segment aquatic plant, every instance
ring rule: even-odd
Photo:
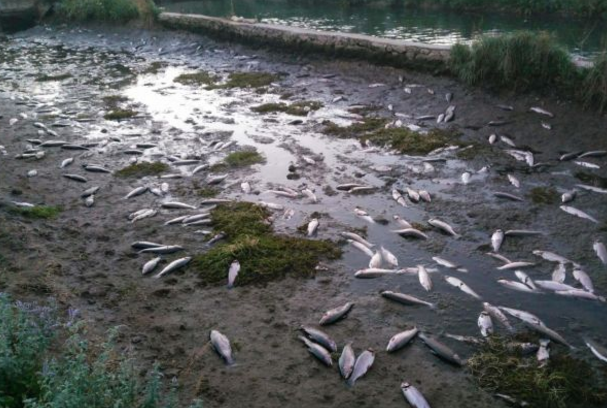
[[[534,203],[539,204],[554,204],[558,202],[560,197],[557,191],[552,187],[535,187],[530,190],[528,195]]]
[[[244,150],[231,153],[221,162],[217,163],[210,168],[211,171],[223,171],[229,168],[239,168],[261,163],[265,162],[265,158],[261,154],[255,150]]]
[[[604,177],[586,172],[582,171],[577,171],[574,175],[576,178],[586,184],[592,185],[596,187],[603,188],[607,188],[607,177]]]
[[[491,392],[497,392],[508,395],[518,400],[527,402],[530,406],[542,408],[587,407],[602,407],[607,401],[607,391],[600,377],[587,362],[576,359],[555,347],[552,351],[548,364],[544,367],[539,367],[534,355],[525,358],[520,351],[508,346],[509,339],[497,337],[491,337],[468,361],[468,367],[479,386]]]
[[[221,206],[212,211],[213,228],[215,232],[224,232],[227,238],[224,243],[219,243],[207,252],[194,257],[192,264],[199,274],[201,281],[207,284],[220,284],[226,282],[228,269],[233,260],[238,260],[242,266],[235,284],[239,286],[253,283],[266,282],[286,276],[303,277],[313,276],[318,262],[323,259],[338,259],[341,255],[341,249],[331,241],[319,240],[311,240],[275,234],[268,220],[270,212],[252,203],[240,202]]]
[[[291,115],[300,116],[305,116],[311,111],[315,111],[321,108],[323,105],[322,103],[315,101],[299,101],[293,103],[289,105],[284,103],[268,103],[257,106],[251,108],[252,111],[260,114],[276,112],[283,112]]]
[[[56,217],[63,211],[62,207],[58,206],[36,206],[32,207],[12,207],[10,210],[11,213],[17,214],[27,218],[36,219],[51,219]]]
[[[104,115],[104,119],[109,120],[117,120],[117,121],[134,117],[138,114],[138,112],[131,109],[123,109],[117,108],[112,110]]]
[[[197,71],[199,72],[191,73],[181,74],[172,81],[185,85],[210,85],[216,82],[218,79],[216,76],[212,75],[205,71]]]
[[[139,10],[136,3],[132,0],[61,0],[56,7],[56,13],[60,16],[70,20],[84,21],[93,20],[111,22],[124,22],[139,17]]]
[[[280,78],[278,75],[262,72],[234,72],[229,74],[227,81],[223,84],[209,85],[206,89],[220,89],[243,88],[259,88],[267,86]]]
[[[135,178],[139,178],[147,176],[153,176],[158,175],[168,170],[170,168],[167,164],[159,162],[141,162],[139,163],[135,163],[128,166],[115,172],[114,175],[118,177],[128,178],[130,177]]]
[[[593,66],[586,70],[584,78],[579,89],[579,97],[586,108],[592,108],[602,112],[607,110],[607,52],[603,52],[603,53],[595,57],[593,62]]]

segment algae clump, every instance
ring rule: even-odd
[[[300,101],[288,105],[284,103],[268,103],[253,107],[250,109],[254,112],[262,114],[276,112],[281,112],[297,116],[305,116],[311,111],[315,111],[321,108],[323,105],[322,103],[315,101]]]
[[[26,218],[35,219],[51,219],[56,217],[63,211],[62,207],[58,206],[36,206],[32,207],[21,207],[11,208],[11,212],[22,216]]]
[[[261,72],[234,72],[229,74],[228,79],[224,84],[209,85],[206,89],[220,89],[243,88],[261,88],[269,85],[274,81],[279,79],[279,76],[274,74]]]
[[[131,109],[114,109],[103,116],[107,120],[119,120],[131,118],[137,115],[139,113],[138,112]]]
[[[115,172],[114,174],[118,177],[126,178],[131,177],[135,177],[139,178],[141,177],[158,175],[168,170],[169,166],[163,163],[157,162],[143,162],[139,163],[132,164],[122,169]]]
[[[266,282],[286,276],[307,277],[312,276],[319,261],[323,259],[338,259],[341,255],[341,251],[337,245],[327,240],[311,240],[275,234],[268,220],[270,212],[252,203],[241,202],[220,206],[212,211],[213,228],[215,232],[225,232],[226,240],[205,253],[195,256],[192,263],[204,284],[220,284],[226,282],[229,266],[235,260],[240,261],[241,269],[236,280],[236,286]]]
[[[185,85],[211,85],[217,81],[217,77],[212,75],[205,71],[199,71],[195,73],[182,74],[176,77],[173,81]]]
[[[559,194],[554,188],[550,187],[535,187],[529,192],[529,196],[534,203],[539,204],[553,204],[559,202]]]
[[[214,164],[210,169],[212,171],[221,171],[226,170],[230,168],[240,168],[248,166],[265,162],[264,158],[261,154],[254,150],[245,150],[241,151],[230,153],[222,162]]]

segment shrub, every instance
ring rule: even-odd
[[[62,0],[57,7],[57,13],[67,19],[81,21],[93,20],[113,22],[124,22],[139,17],[139,11],[135,3],[131,0]]]

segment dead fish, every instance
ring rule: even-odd
[[[396,256],[388,250],[381,246],[380,249],[382,259],[388,263],[389,264],[395,267],[398,267],[398,260]]]
[[[550,340],[546,339],[540,339],[539,344],[540,342],[540,345],[536,355],[539,367],[543,367],[548,363],[549,355],[549,351],[548,347],[549,347]]]
[[[552,280],[537,280],[533,282],[539,287],[543,289],[554,291],[561,291],[578,290],[578,289],[572,286],[565,284],[564,283]]]
[[[68,166],[72,163],[73,163],[74,159],[75,158],[68,158],[64,160],[63,160],[60,165],[60,168],[64,168]]]
[[[503,279],[501,279],[497,281],[497,282],[506,287],[515,290],[528,293],[539,293],[539,291],[535,290],[524,284],[520,282],[507,280]]]
[[[529,236],[544,235],[545,233],[541,231],[531,230],[506,230],[504,234],[505,236],[514,237],[522,237]]]
[[[576,192],[575,190],[571,190],[573,191],[566,192],[561,195],[561,199],[562,203],[565,203],[570,202],[574,200],[576,196]]]
[[[545,129],[550,130],[552,130],[552,125],[546,122],[541,122],[541,126]]]
[[[375,190],[375,187],[371,186],[365,186],[361,187],[355,187],[349,190],[348,193],[352,194],[363,193],[369,192]]]
[[[91,150],[87,147],[82,145],[70,144],[64,144],[60,146],[60,148],[66,150],[79,150],[86,151]]]
[[[310,237],[314,236],[316,232],[319,225],[319,223],[318,219],[314,218],[309,222],[309,223],[307,227],[307,236]]]
[[[591,279],[588,274],[584,271],[580,269],[575,268],[573,271],[573,275],[576,280],[583,286],[586,291],[590,292],[594,292],[594,287]]]
[[[136,188],[127,194],[124,198],[127,199],[143,194],[148,191],[148,187],[146,186],[142,186]]]
[[[27,172],[27,177],[29,178],[34,177],[38,174],[37,170],[31,170]]]
[[[565,281],[566,277],[566,269],[565,264],[561,263],[559,263],[551,275],[552,281],[562,283]]]
[[[509,193],[503,192],[493,192],[493,194],[495,197],[507,199],[513,201],[523,201],[523,198],[520,197]]]
[[[420,198],[420,196],[418,192],[409,188],[407,188],[407,194],[410,200],[416,203],[419,202]]]
[[[64,145],[67,144],[67,141],[61,140],[47,140],[40,144],[40,147],[59,147]]]
[[[560,209],[569,214],[572,215],[576,216],[580,218],[586,219],[597,224],[599,223],[599,221],[595,219],[595,218],[584,212],[580,210],[570,206],[560,205]]]
[[[607,250],[604,244],[598,240],[594,242],[593,247],[594,251],[596,252],[597,256],[601,261],[604,265],[607,265]]]
[[[96,165],[83,165],[83,169],[86,171],[92,172],[103,173],[110,173],[112,172],[108,169],[104,167]]]
[[[492,145],[496,143],[497,139],[497,135],[495,134],[491,134],[488,138],[488,143]]]
[[[466,185],[469,184],[471,176],[472,175],[468,172],[464,172],[461,176],[462,183]]]
[[[491,316],[496,319],[507,329],[511,332],[514,332],[514,328],[510,323],[507,317],[498,307],[494,306],[487,302],[483,302],[483,309]]]
[[[388,353],[397,351],[405,346],[418,334],[419,330],[415,327],[414,328],[398,333],[391,338],[386,348],[386,350]]]
[[[530,110],[532,112],[547,116],[551,117],[552,119],[554,116],[554,114],[539,107],[531,107]]]
[[[143,265],[142,271],[142,275],[145,275],[151,272],[158,266],[162,259],[161,257],[157,257],[147,262]]]
[[[578,157],[582,153],[578,152],[570,152],[572,153],[567,153],[562,155],[559,157],[559,161],[566,161],[571,160]]]
[[[450,105],[445,112],[445,116],[444,121],[446,123],[452,121],[455,117],[455,112],[456,106],[454,105]]]
[[[443,113],[439,114],[437,118],[436,123],[442,123],[444,121],[445,115],[446,114]]]
[[[537,286],[536,286],[531,278],[525,273],[519,270],[518,269],[515,273],[516,277],[524,284],[530,288],[534,290],[537,290]]]
[[[431,197],[429,193],[425,190],[419,190],[419,192],[418,193],[422,200],[429,203],[430,201],[431,203]]]
[[[375,88],[384,87],[387,85],[383,83],[373,83],[368,85],[368,88]]]
[[[176,260],[170,263],[160,272],[156,275],[153,277],[157,279],[161,277],[185,266],[190,262],[192,258],[190,257],[185,257]]]
[[[299,339],[302,340],[308,349],[309,352],[318,359],[325,365],[331,367],[333,363],[331,355],[327,349],[320,345],[311,341],[307,338],[303,336],[299,336]]]
[[[436,305],[434,303],[428,302],[413,296],[401,293],[390,291],[381,291],[381,296],[387,299],[400,303],[404,305],[421,305],[429,307],[432,309],[436,309]]]
[[[175,245],[163,245],[165,246],[160,246],[148,247],[143,249],[138,252],[139,254],[144,253],[166,254],[170,254],[184,250],[185,249],[181,246]]]
[[[321,345],[331,352],[337,352],[337,346],[334,340],[330,338],[330,336],[324,332],[318,329],[313,328],[308,326],[301,326],[301,330],[305,332],[310,339],[317,343]]]
[[[372,224],[375,224],[375,222],[371,216],[365,211],[359,208],[360,207],[355,207],[354,212],[357,216],[363,219]]]
[[[369,242],[356,233],[350,232],[341,232],[340,235],[358,242],[368,247],[368,248],[372,248],[375,246]]]
[[[206,213],[202,213],[188,216],[178,217],[181,219],[181,223],[186,224],[209,218],[210,217],[210,213],[208,212],[204,212]]]
[[[453,339],[457,341],[467,343],[467,344],[480,345],[484,344],[484,340],[476,337],[470,336],[465,336],[446,333],[444,335],[445,337]]]
[[[591,151],[585,152],[579,155],[578,158],[593,157],[602,157],[607,155],[607,151],[603,150],[600,150],[596,151]]]
[[[399,216],[398,215],[394,215],[393,217],[396,222],[403,228],[412,228],[412,225],[408,222]]]
[[[424,233],[414,228],[403,228],[405,229],[395,230],[391,230],[391,231],[400,235],[404,237],[411,237],[424,239],[428,239],[428,236]]]
[[[555,291],[555,294],[565,296],[582,298],[592,300],[597,300],[604,303],[606,302],[605,298],[597,295],[591,292],[579,289],[573,288],[575,289],[571,289],[563,291]]]
[[[574,161],[574,163],[582,167],[594,169],[598,169],[602,168],[600,166],[593,163],[588,162],[584,161]]]
[[[369,268],[376,269],[376,268],[380,268],[383,262],[383,259],[382,254],[380,251],[376,251],[371,258],[369,264]]]
[[[510,182],[514,187],[519,188],[520,188],[520,181],[514,176],[510,174],[508,174],[507,177]]]
[[[203,164],[198,166],[193,169],[191,175],[194,175],[200,172],[201,171],[208,169],[211,166],[207,164]]]
[[[375,353],[373,349],[368,349],[361,353],[356,360],[352,373],[348,380],[348,385],[353,387],[357,380],[365,375],[372,366],[374,362],[375,357]]]
[[[513,111],[515,107],[508,105],[499,104],[495,106],[503,110],[508,111]]]
[[[233,287],[236,279],[240,270],[240,264],[238,260],[234,260],[231,264],[229,268],[228,275],[228,289],[234,288]]]
[[[481,300],[481,297],[467,285],[464,282],[457,278],[449,276],[445,276],[445,281],[451,285],[457,288],[475,298]]]
[[[513,122],[511,121],[490,121],[486,124],[491,127],[495,127],[507,125],[508,124]]]
[[[313,203],[317,203],[318,201],[316,195],[308,188],[302,190],[302,193],[308,197],[312,202]]]
[[[302,155],[302,159],[309,165],[314,165],[316,164],[316,160],[308,156]]]
[[[433,286],[432,283],[431,279],[427,271],[422,265],[417,265],[418,271],[418,276],[420,283],[425,290],[427,291],[431,291]]]
[[[192,159],[188,159],[190,160],[179,160],[171,162],[171,165],[176,166],[183,166],[196,164],[200,163],[200,160]]]
[[[197,207],[195,206],[180,202],[171,201],[167,201],[167,202],[160,203],[162,208],[171,209],[196,209]]]
[[[516,147],[516,145],[513,140],[506,136],[502,135],[499,136],[499,137],[502,142],[510,146],[511,147]]]
[[[322,326],[331,324],[336,322],[346,317],[351,310],[355,304],[349,302],[344,305],[330,310],[324,313],[319,323]]]
[[[209,176],[208,176],[206,180],[207,184],[211,185],[215,185],[219,184],[227,178],[228,176],[226,173],[225,175]]]
[[[586,190],[598,193],[607,194],[607,189],[586,185],[581,184],[577,184],[576,186]]]
[[[371,279],[385,276],[390,275],[397,275],[406,273],[406,269],[394,269],[372,268],[368,268],[366,269],[362,269],[355,272],[354,277],[360,279]]]
[[[65,178],[76,181],[80,182],[85,183],[88,181],[85,177],[79,175],[73,174],[63,174],[62,176]]]
[[[405,199],[399,191],[395,189],[393,189],[392,192],[392,196],[395,201],[399,204],[404,207],[406,207],[408,206]]]
[[[223,239],[227,236],[224,232],[221,232],[217,234],[206,243],[206,247],[210,247],[215,243]]]
[[[416,388],[412,385],[407,382],[403,382],[401,385],[401,391],[405,398],[412,408],[430,408],[429,404],[421,392]]]
[[[499,252],[499,248],[500,249],[504,239],[504,234],[503,230],[499,229],[492,234],[491,239],[491,244],[494,252]]]
[[[431,219],[427,222],[434,227],[439,229],[454,237],[458,238],[460,235],[456,233],[452,227],[447,223],[438,219],[434,218]]]
[[[494,331],[493,324],[491,317],[488,312],[484,311],[482,311],[479,316],[477,323],[478,326],[480,330],[483,337],[488,337],[493,334]]]
[[[343,378],[347,380],[351,375],[353,371],[356,358],[354,352],[352,348],[352,343],[347,343],[344,347],[342,351],[341,355],[339,359],[339,366],[340,372]]]
[[[337,186],[336,187],[337,190],[343,191],[347,191],[353,189],[351,188],[360,187],[364,187],[366,186],[361,184],[355,183],[348,183],[344,184],[341,184]]]
[[[529,327],[546,336],[552,340],[556,342],[571,348],[573,347],[558,333],[542,324],[538,324],[532,321],[523,320],[524,323]]]
[[[548,251],[536,250],[531,251],[534,255],[539,256],[546,260],[550,262],[556,262],[566,264],[571,262],[570,260],[564,257],[552,252]]]
[[[597,358],[602,361],[607,363],[607,349],[597,343],[593,341],[588,338],[585,338],[584,341],[586,345]]]
[[[455,365],[463,367],[464,363],[458,355],[448,347],[434,338],[424,333],[420,333],[419,338],[423,341],[426,346],[430,348],[433,353],[444,360]]]
[[[433,260],[440,265],[450,269],[454,269],[460,272],[467,273],[468,271],[467,269],[463,268],[456,264],[443,258],[437,257],[432,257]]]
[[[86,197],[84,202],[85,206],[90,208],[91,207],[94,205],[95,201],[95,196],[93,195],[88,195],[90,196]]]
[[[268,208],[274,210],[284,210],[284,206],[279,204],[275,203],[261,201],[257,204],[263,208]]]
[[[218,331],[212,330],[210,334],[210,340],[212,345],[215,350],[225,362],[228,365],[233,365],[234,361],[232,355],[232,350],[230,342],[228,338],[224,335]]]

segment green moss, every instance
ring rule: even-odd
[[[534,355],[527,358],[523,357],[520,352],[507,347],[507,340],[495,337],[489,339],[476,354],[468,360],[468,368],[480,386],[490,392],[502,393],[528,403],[532,406],[542,408],[593,407],[605,406],[607,402],[607,390],[589,364],[563,353],[558,348],[553,348],[549,362],[545,368],[539,368]]]
[[[84,21],[90,20],[103,21],[124,22],[135,18],[139,16],[139,11],[135,1],[131,0],[61,0],[55,8],[57,15],[69,20]]]
[[[459,149],[456,153],[456,157],[461,160],[472,160],[478,157],[485,159],[496,156],[496,154],[492,147],[485,144],[471,143],[463,149]]]
[[[449,143],[454,143],[453,139],[458,136],[455,132],[439,129],[431,129],[428,133],[424,134],[405,128],[392,128],[388,129],[380,129],[364,138],[376,144],[388,146],[398,151],[402,154],[425,155],[434,150],[445,146]]]
[[[127,178],[141,178],[141,177],[158,175],[168,170],[169,168],[168,164],[157,162],[143,162],[132,164],[115,172],[114,175],[118,177]]]
[[[556,204],[559,200],[559,194],[554,188],[550,187],[536,187],[531,189],[528,196],[534,203],[539,204]]]
[[[230,74],[226,83],[214,85],[209,85],[206,89],[220,89],[243,88],[259,88],[267,86],[280,78],[278,75],[260,72],[235,72]]]
[[[381,107],[376,105],[372,105],[368,106],[361,106],[353,107],[347,110],[351,113],[360,115],[365,116],[369,114],[370,113],[377,111],[381,109]]]
[[[68,73],[65,74],[51,75],[44,74],[37,77],[36,80],[38,82],[60,81],[67,79],[72,78],[72,75]]]
[[[117,120],[117,121],[134,117],[138,114],[138,112],[131,109],[120,109],[118,108],[111,111],[104,115],[105,120]]]
[[[274,112],[283,112],[291,115],[300,116],[305,116],[311,111],[315,111],[321,108],[323,105],[322,103],[315,101],[301,101],[288,105],[284,103],[269,103],[250,108],[253,111],[262,114]]]
[[[431,227],[426,224],[424,224],[416,222],[412,222],[411,224],[413,228],[414,228],[420,231],[427,231],[431,230]]]
[[[205,186],[199,188],[195,190],[197,195],[205,198],[209,198],[217,196],[221,191],[220,189],[213,187],[209,186]]]
[[[607,188],[607,178],[581,171],[576,172],[574,176],[579,180],[586,184],[601,188]]]
[[[356,122],[348,126],[344,127],[339,126],[333,122],[329,121],[323,121],[324,128],[323,133],[341,138],[357,138],[362,134],[378,130],[384,128],[389,121],[389,119],[373,117],[369,117],[360,122]]]
[[[168,64],[165,62],[156,61],[151,63],[150,64],[150,65],[141,71],[141,74],[157,74]]]
[[[242,151],[234,152],[230,154],[221,162],[214,165],[209,169],[212,171],[224,171],[231,168],[239,168],[265,162],[264,158],[261,154],[254,150],[246,150]]]
[[[211,85],[215,83],[218,78],[212,75],[205,71],[199,71],[195,73],[183,74],[177,76],[173,81],[179,83],[186,85]]]
[[[226,233],[228,239],[205,253],[194,257],[193,266],[198,272],[203,282],[207,284],[222,284],[226,282],[229,266],[235,260],[240,261],[241,269],[235,283],[239,286],[261,282],[267,282],[287,275],[301,277],[312,276],[319,261],[323,259],[335,259],[341,256],[341,251],[334,243],[327,241],[310,240],[274,234],[271,226],[267,220],[270,215],[268,211],[252,203],[242,202],[217,207],[212,213],[213,227],[216,232],[222,231]]]
[[[9,210],[13,213],[20,215],[27,218],[34,219],[51,219],[56,217],[63,211],[62,207],[58,206],[36,206],[31,208],[21,207],[14,207]]]

